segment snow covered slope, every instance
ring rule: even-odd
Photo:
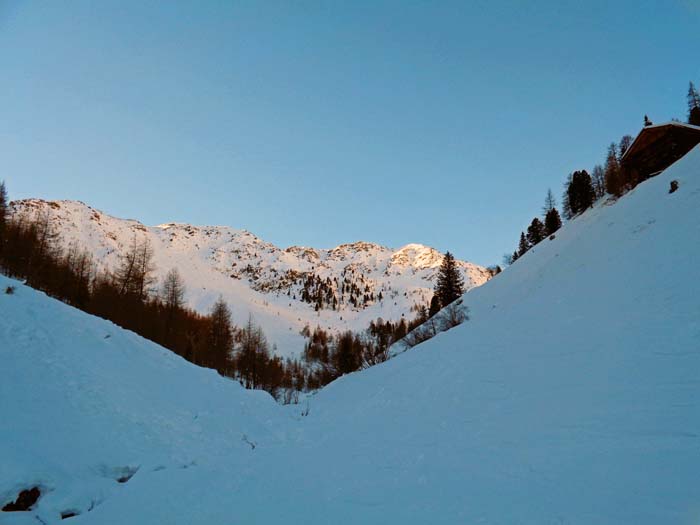
[[[74,519],[75,523],[120,524],[303,523],[307,524],[468,523],[499,524],[694,524],[700,519],[700,321],[700,146],[660,175],[644,183],[614,204],[601,204],[565,226],[552,241],[541,243],[502,274],[466,295],[471,320],[374,368],[342,377],[300,406],[276,407],[263,395],[247,392],[114,327],[20,287],[14,296],[0,296],[0,362],[3,374],[0,393],[0,496],[6,500],[22,487],[37,483],[50,489],[36,511],[45,523],[57,523],[60,508],[102,502]],[[128,483],[116,484],[114,468],[142,465]],[[32,516],[0,514],[2,523],[37,523]],[[679,191],[668,194],[669,181],[679,180]]]
[[[472,320],[376,368],[342,378],[321,391],[310,408],[309,424],[324,440],[312,451],[324,465],[339,457],[344,459],[315,486],[327,498],[323,511],[354,516],[355,522],[380,523],[382,514],[395,523],[515,523],[618,524],[699,523],[700,514],[700,324],[700,145],[662,174],[642,184],[613,205],[601,205],[568,224],[551,240],[540,244],[495,279],[464,296]],[[669,182],[676,179],[680,190],[669,195]]]
[[[249,467],[253,443],[273,443],[279,439],[280,406],[265,392],[245,390],[236,382],[222,378],[215,372],[192,365],[173,353],[111,323],[83,313],[5,277],[0,277],[0,291],[14,285],[14,295],[0,294],[0,414],[0,508],[27,485],[38,485],[44,493],[36,510],[48,524],[65,512],[83,513],[122,493],[126,487],[115,480],[136,473],[157,477],[173,476],[173,472],[211,464],[224,457],[230,467],[242,472]],[[23,518],[24,513],[0,513],[0,523],[12,523]],[[39,523],[33,519],[16,523]]]
[[[11,203],[11,212],[17,216],[36,217],[47,213],[63,246],[74,243],[90,251],[103,269],[114,269],[134,239],[148,238],[154,249],[154,261],[160,278],[172,268],[179,268],[187,287],[186,299],[190,306],[205,314],[221,293],[232,308],[235,323],[243,325],[251,314],[282,355],[302,352],[304,341],[300,332],[306,324],[323,327],[331,331],[366,329],[371,321],[380,318],[398,321],[403,315],[408,321],[416,316],[413,307],[427,305],[431,298],[438,267],[442,261],[442,254],[424,245],[411,244],[396,250],[365,242],[345,244],[326,251],[297,246],[281,249],[258,238],[249,232],[225,227],[200,227],[182,224],[167,224],[149,228],[136,221],[113,218],[78,201],[48,201],[29,199]],[[458,261],[468,289],[482,284],[491,276],[485,268],[466,262]],[[321,300],[320,308],[316,307],[319,296]]]

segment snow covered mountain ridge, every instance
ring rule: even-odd
[[[48,216],[63,248],[73,243],[91,252],[101,270],[113,270],[135,239],[147,238],[153,247],[156,275],[160,280],[172,267],[179,270],[187,286],[186,302],[196,310],[205,314],[220,294],[230,304],[236,324],[242,324],[250,315],[260,324],[281,355],[289,355],[301,351],[304,342],[300,332],[305,325],[320,326],[334,332],[348,329],[356,331],[364,330],[371,321],[380,317],[386,320],[412,319],[417,308],[430,302],[435,279],[444,255],[432,248],[419,244],[409,244],[396,250],[368,242],[354,242],[327,249],[294,246],[282,249],[257,237],[248,231],[222,226],[196,226],[171,222],[150,228],[137,221],[115,218],[78,201],[47,201],[39,199],[12,201],[10,210],[15,218]],[[457,261],[467,290],[485,283],[491,275],[487,269],[469,262]]]

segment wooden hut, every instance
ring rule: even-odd
[[[673,121],[663,124],[647,126],[643,128],[623,156],[621,160],[622,167],[627,173],[628,180],[639,182],[657,174],[685,155],[695,146],[700,143],[700,127]]]

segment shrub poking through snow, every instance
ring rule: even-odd
[[[15,287],[13,286],[7,286],[5,290],[5,294],[10,295],[14,294],[15,290]]]
[[[405,349],[411,348],[436,336],[438,333],[446,331],[461,324],[469,319],[469,311],[467,306],[463,304],[463,300],[460,298],[439,311],[436,315],[430,318],[424,323],[408,333],[401,342]]]
[[[673,193],[678,189],[679,185],[678,181],[676,180],[674,180],[670,182],[670,186],[669,193]]]
[[[1,510],[4,512],[28,511],[34,505],[41,495],[40,489],[37,486],[30,489],[22,490],[15,501],[6,504]]]

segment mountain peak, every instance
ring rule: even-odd
[[[392,257],[392,264],[402,266],[410,266],[423,269],[426,268],[438,268],[442,262],[443,254],[432,248],[421,244],[412,243],[404,246],[395,252]]]

